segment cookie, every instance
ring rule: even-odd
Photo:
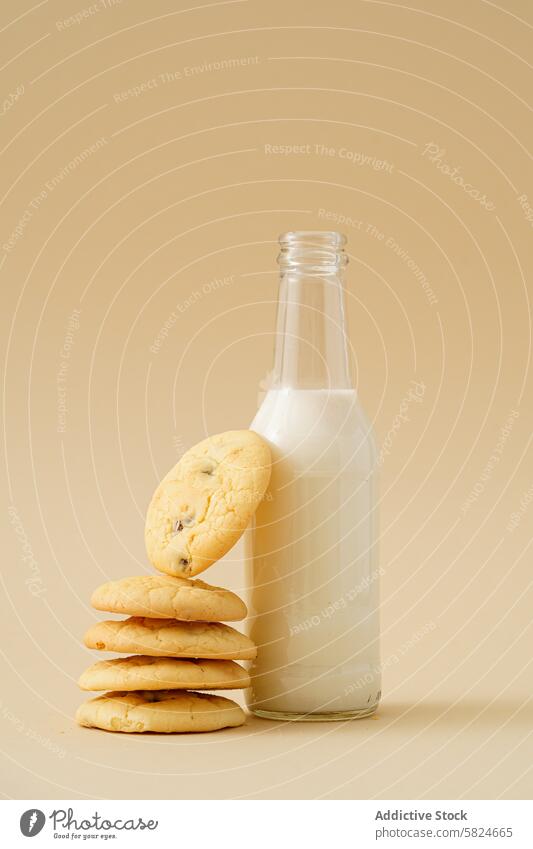
[[[77,722],[83,726],[130,733],[147,732],[169,733],[178,732],[206,732],[218,730],[222,728],[239,726],[245,723],[245,714],[236,703],[224,697],[202,693],[161,690],[160,691],[110,692],[87,701],[78,708],[76,715]]]
[[[95,609],[137,616],[148,616],[152,618],[171,618],[179,620],[208,621],[235,621],[243,619],[247,612],[246,606],[240,598],[228,590],[211,586],[201,581],[162,575],[144,575],[108,582],[95,589],[90,602]]]
[[[142,656],[133,656],[97,662],[88,668],[80,677],[78,683],[82,690],[119,690],[123,691],[140,690],[183,689],[207,689],[211,690],[230,689],[242,689],[250,686],[250,679],[248,674],[240,665],[228,660],[205,660]]]
[[[200,573],[230,550],[243,533],[266,491],[270,477],[271,459],[269,446],[255,432],[244,430],[226,432],[206,439],[187,451],[160,483],[149,506],[145,531],[146,548],[151,563],[159,570],[170,575],[186,577]]]
[[[154,619],[138,617],[131,617],[125,620],[109,620],[100,622],[92,626],[85,635],[84,641],[87,647],[106,651],[143,654],[150,656],[169,656],[181,658],[224,659],[234,660],[253,659],[256,655],[256,647],[249,637],[222,623],[191,622],[182,622],[172,619]]]

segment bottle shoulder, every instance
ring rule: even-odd
[[[340,463],[344,457],[357,455],[360,463],[367,468],[374,466],[376,458],[376,447],[370,422],[354,390],[303,390],[281,389],[268,392],[251,424],[251,429],[261,435],[283,454],[289,452],[302,463],[311,461],[318,456],[337,457]]]

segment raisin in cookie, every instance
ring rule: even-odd
[[[222,728],[239,726],[245,723],[245,714],[235,702],[221,696],[186,691],[178,692],[161,690],[159,691],[111,692],[87,701],[78,708],[76,715],[77,722],[83,726],[129,733],[151,732],[164,733],[187,732],[206,732],[218,730]]]
[[[255,432],[245,430],[226,432],[206,439],[187,451],[159,485],[153,497],[148,510],[145,533],[146,546],[149,559],[158,570],[174,576],[193,576],[203,571],[229,551],[241,536],[265,493],[270,478],[271,458],[269,446]]]

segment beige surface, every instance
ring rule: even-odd
[[[530,93],[531,4],[525,0],[413,0],[409,3],[345,0],[317,3],[248,0],[190,11],[193,2],[117,2],[68,27],[62,21],[85,4],[8,2],[1,7],[2,91],[17,96],[1,117],[0,331],[5,359],[4,497],[1,734],[1,793],[19,798],[105,796],[237,796],[526,797],[532,790],[531,685],[531,439],[530,292],[533,264],[527,204],[533,206]],[[99,616],[88,605],[92,589],[103,581],[148,572],[143,537],[145,510],[155,487],[180,453],[207,434],[249,425],[271,368],[276,291],[275,238],[284,229],[334,226],[341,218],[349,241],[347,304],[360,397],[373,422],[382,454],[381,515],[383,706],[376,719],[348,725],[291,726],[253,720],[246,727],[196,739],[118,738],[74,727],[78,674],[97,657],[82,646],[83,630]],[[242,593],[241,546],[204,574],[207,581]],[[410,397],[414,379],[425,386],[421,404]],[[471,197],[454,178],[461,177],[480,195]]]

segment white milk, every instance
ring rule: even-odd
[[[253,685],[247,696],[251,710],[260,714],[316,715],[312,718],[335,719],[373,712],[379,700],[380,689],[378,569],[376,547],[374,475],[375,451],[370,429],[353,389],[302,389],[280,388],[269,391],[251,426],[270,443],[273,453],[273,471],[268,493],[258,509],[253,527],[247,533],[246,545],[249,592],[249,633],[259,647],[257,660],[252,664]]]

